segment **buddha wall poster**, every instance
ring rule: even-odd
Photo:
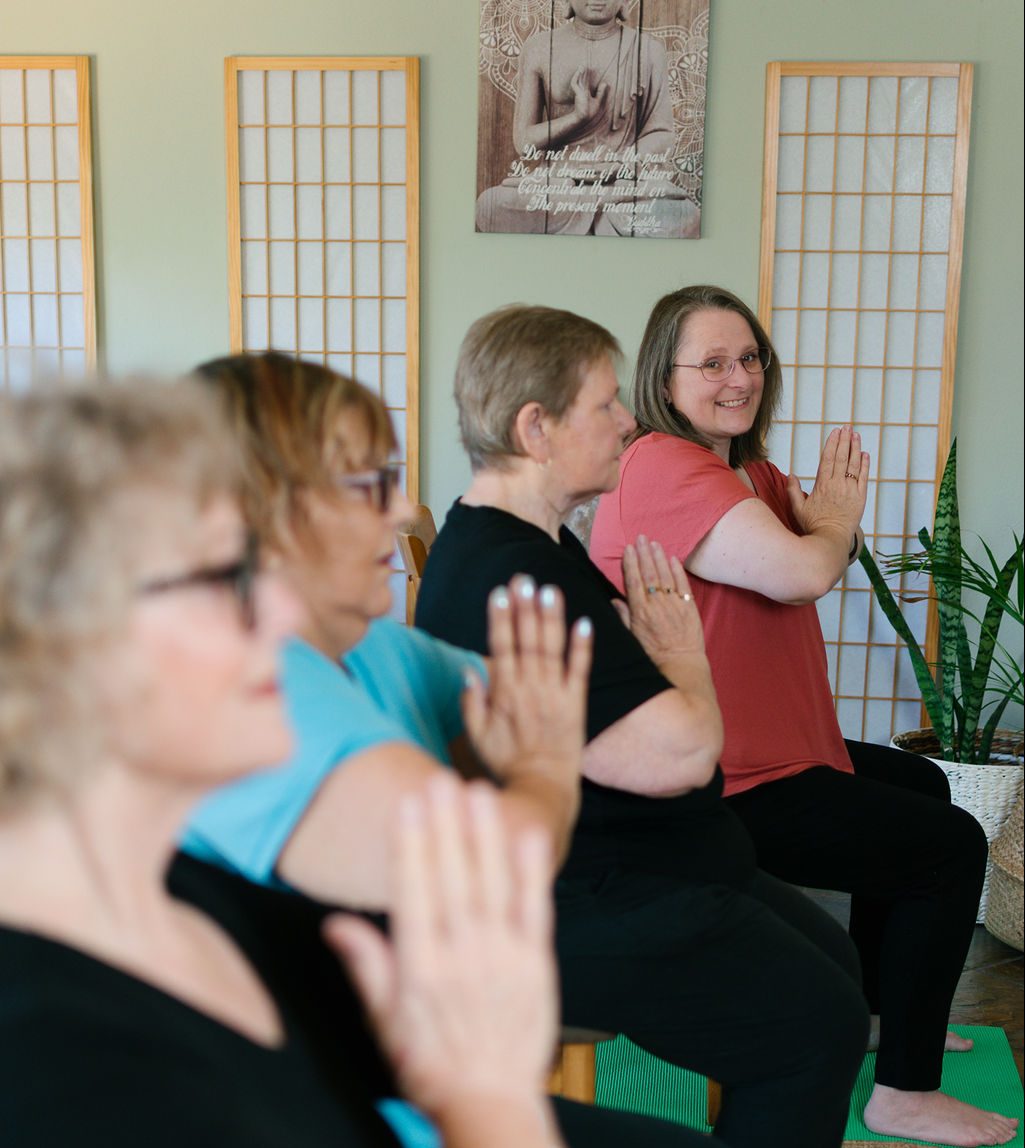
[[[642,238],[699,238],[700,232],[709,0],[480,0],[479,71],[476,225],[477,232],[589,235]]]

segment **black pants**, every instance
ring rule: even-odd
[[[852,776],[823,765],[727,799],[750,831],[760,867],[791,883],[852,893],[850,932],[861,957],[865,993],[872,1011],[880,1014],[880,1041],[876,1073],[878,1083],[906,1090],[931,1090],[939,1087],[943,1045],[950,1006],[972,937],[988,851],[983,830],[972,816],[952,804],[945,774],[929,760],[881,746],[847,742],[856,774]]]
[[[601,875],[558,883],[557,935],[565,1023],[620,1032],[659,1057],[715,1078],[723,1084],[723,1106],[715,1134],[733,1148],[836,1148],[842,1141],[851,1088],[865,1050],[869,1015],[862,995],[857,953],[843,929],[799,892],[749,866],[749,877],[719,885],[614,868]]]

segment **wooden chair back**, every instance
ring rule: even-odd
[[[407,620],[412,621],[416,600],[430,548],[437,537],[437,530],[432,513],[426,505],[417,505],[412,519],[397,532],[397,544],[407,578]]]

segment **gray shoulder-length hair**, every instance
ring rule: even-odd
[[[633,439],[655,431],[677,436],[707,447],[712,446],[672,404],[668,392],[673,365],[686,323],[692,315],[702,311],[717,310],[736,312],[747,321],[759,346],[772,352],[771,362],[765,370],[762,400],[751,429],[731,440],[729,462],[732,467],[767,458],[765,441],[779,405],[782,379],[778,357],[768,335],[751,309],[739,298],[723,288],[707,285],[684,287],[659,299],[653,308],[642,339],[632,385],[632,399],[637,427]]]
[[[112,687],[103,681],[106,653],[124,636],[142,565],[154,543],[177,535],[213,497],[238,497],[242,472],[216,400],[193,381],[164,383],[152,380],[38,391],[0,399],[0,812],[38,792],[73,786],[109,749],[111,734],[102,704]]]
[[[588,368],[606,356],[615,361],[621,356],[618,341],[605,327],[571,312],[540,306],[511,305],[487,314],[472,324],[461,345],[456,366],[455,389],[461,437],[474,471],[489,468],[502,469],[510,458],[523,453],[515,438],[516,415],[527,403],[535,402],[556,419],[561,418],[576,399]]]

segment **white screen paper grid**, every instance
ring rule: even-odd
[[[407,494],[415,502],[418,496],[418,62],[415,58],[227,59],[226,64],[231,330],[233,350],[258,351],[273,348],[324,364],[363,383],[383,399],[395,427]],[[393,580],[394,613],[405,614],[405,578],[398,573]]]
[[[0,57],[0,377],[0,390],[22,391],[37,379],[82,375],[95,362],[95,329],[88,65],[87,57]]]
[[[860,433],[873,462],[864,525],[867,544],[877,556],[918,548],[917,530],[932,526],[937,478],[949,448],[971,83],[970,65],[777,65],[769,65],[760,314],[780,355],[784,384],[781,408],[770,441],[770,458],[811,488],[823,442],[831,427],[850,422]],[[856,563],[838,587],[818,603],[838,717],[846,737],[885,744],[894,731],[921,725],[920,695],[908,656],[875,603],[865,574]],[[932,636],[925,587],[906,579],[902,589],[920,592],[920,602],[904,602],[903,611],[920,643]]]

